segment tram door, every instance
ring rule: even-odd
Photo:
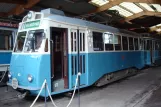
[[[87,84],[87,73],[85,67],[86,69],[86,59],[85,50],[86,52],[85,43],[86,45],[85,40],[86,42],[85,37],[85,30],[80,30],[72,29],[70,33],[71,33],[70,36],[70,40],[71,44],[70,49],[71,47],[70,52],[71,50],[70,57],[70,62],[71,62],[70,66],[71,70],[70,68],[71,74],[70,72],[71,78],[71,87],[74,87],[75,85],[76,78],[79,71],[81,73],[80,80],[80,85],[82,86]]]
[[[56,92],[59,91],[63,90],[68,88],[68,68],[67,70],[68,63],[67,56],[68,58],[68,53],[67,36],[67,29],[62,28],[58,28],[52,27],[51,30],[51,44],[50,42],[51,50],[51,77],[52,75],[51,80],[52,83],[51,84],[52,91]]]

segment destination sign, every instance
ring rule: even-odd
[[[22,28],[27,29],[32,28],[39,27],[40,23],[40,20],[35,20],[37,21],[33,21],[24,23],[24,27]]]

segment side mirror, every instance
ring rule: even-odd
[[[44,51],[47,52],[48,52],[48,39],[46,39],[45,43],[45,47]]]

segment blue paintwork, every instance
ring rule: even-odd
[[[144,58],[145,58],[144,53],[144,51],[129,51],[125,52],[111,52],[91,53],[82,53],[79,55],[84,55],[86,60],[85,61],[85,73],[82,74],[80,78],[81,80],[80,79],[81,88],[89,86],[93,84],[94,83],[105,74],[109,73],[128,68],[134,67],[140,69],[144,67],[145,63]],[[50,56],[49,54],[41,55],[14,54],[13,55],[11,60],[11,64],[10,71],[11,69],[12,78],[17,78],[20,86],[29,87],[41,87],[44,80],[47,79],[47,81],[50,91],[51,89],[51,83],[50,76],[51,78],[50,69]],[[72,75],[71,66],[71,57],[73,56],[77,56],[77,54],[69,54],[68,57],[68,62],[69,68],[68,66],[69,73],[69,78],[68,76],[69,82],[69,87],[70,88],[55,92],[52,92],[52,94],[56,94],[73,90],[73,87],[75,83],[76,75]],[[30,84],[27,79],[27,75],[29,74],[33,75],[34,79]],[[34,91],[30,89],[31,94],[33,95],[37,95],[39,91],[39,90]],[[45,96],[44,89],[40,96]],[[22,76],[18,76],[18,73],[22,74],[20,75]],[[11,82],[11,81],[12,80],[8,81]]]
[[[147,65],[151,65],[152,64],[151,59],[151,52],[150,51],[146,51],[144,52],[146,57],[145,58],[145,64]]]
[[[20,54],[13,54],[11,60],[10,69],[11,75],[12,73],[12,78],[17,78],[19,82],[19,85],[25,87],[40,87],[41,89],[42,84],[44,81],[46,79],[49,86],[49,89],[51,89],[50,82],[51,84],[51,81],[49,77],[51,77],[50,74],[50,56],[49,54],[43,55],[28,55],[24,54],[26,55]],[[34,78],[32,82],[28,82],[27,78],[28,74],[31,74],[33,77]],[[37,91],[32,91],[32,95],[33,93],[34,95],[38,94],[39,90]],[[42,92],[41,95],[44,96],[44,92]],[[21,76],[18,76],[18,74],[19,72]],[[11,81],[12,80],[8,81],[11,82]]]
[[[10,64],[10,60],[11,58],[12,52],[0,52],[0,64]]]
[[[150,66],[154,63],[158,65],[160,65],[161,64],[160,60],[161,62],[161,51],[157,50],[153,50],[153,55],[152,53],[153,57],[152,55],[154,61],[152,63],[151,60],[151,52],[150,51],[146,51],[144,52],[145,54],[145,64]]]
[[[161,50],[155,50],[154,52],[154,56],[155,62],[156,64],[161,65]]]
[[[94,83],[105,74],[120,70],[133,67],[140,69],[144,67],[144,61],[143,51],[135,51],[131,52],[116,52],[100,53],[94,54],[90,53],[88,56],[88,83],[89,81],[88,85],[92,85]]]
[[[84,72],[86,73],[81,73],[80,80],[80,85],[87,85],[88,77],[88,70],[87,72],[88,68],[88,54],[82,53],[79,55],[82,56],[84,55],[85,57],[85,71]],[[69,73],[69,87],[71,90],[73,86],[74,88],[75,82],[77,75],[72,75],[72,70],[71,69],[72,67],[71,62],[71,58],[72,56],[76,56],[78,60],[78,55],[76,54],[71,54],[67,57],[69,57],[69,69],[68,67]],[[77,68],[75,68],[75,69],[78,74],[78,61],[77,63]],[[83,65],[82,66],[83,68]]]

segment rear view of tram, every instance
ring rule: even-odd
[[[68,67],[67,66],[67,45],[67,29],[59,26],[59,28],[57,23],[51,25],[52,21],[48,20],[50,19],[44,19],[45,15],[51,15],[49,14],[45,14],[41,12],[30,12],[25,16],[20,24],[18,31],[17,39],[14,47],[13,54],[11,60],[11,65],[9,75],[8,73],[9,80],[7,84],[12,87],[16,90],[22,93],[29,93],[29,95],[37,95],[39,92],[45,79],[46,79],[51,94],[55,94],[67,91],[69,91],[68,83],[67,81],[68,77],[67,72]],[[43,90],[40,96],[46,96],[45,91],[46,90]],[[46,12],[45,10],[42,12]],[[56,11],[56,13],[58,12],[60,11]],[[62,14],[61,11],[60,14]]]

